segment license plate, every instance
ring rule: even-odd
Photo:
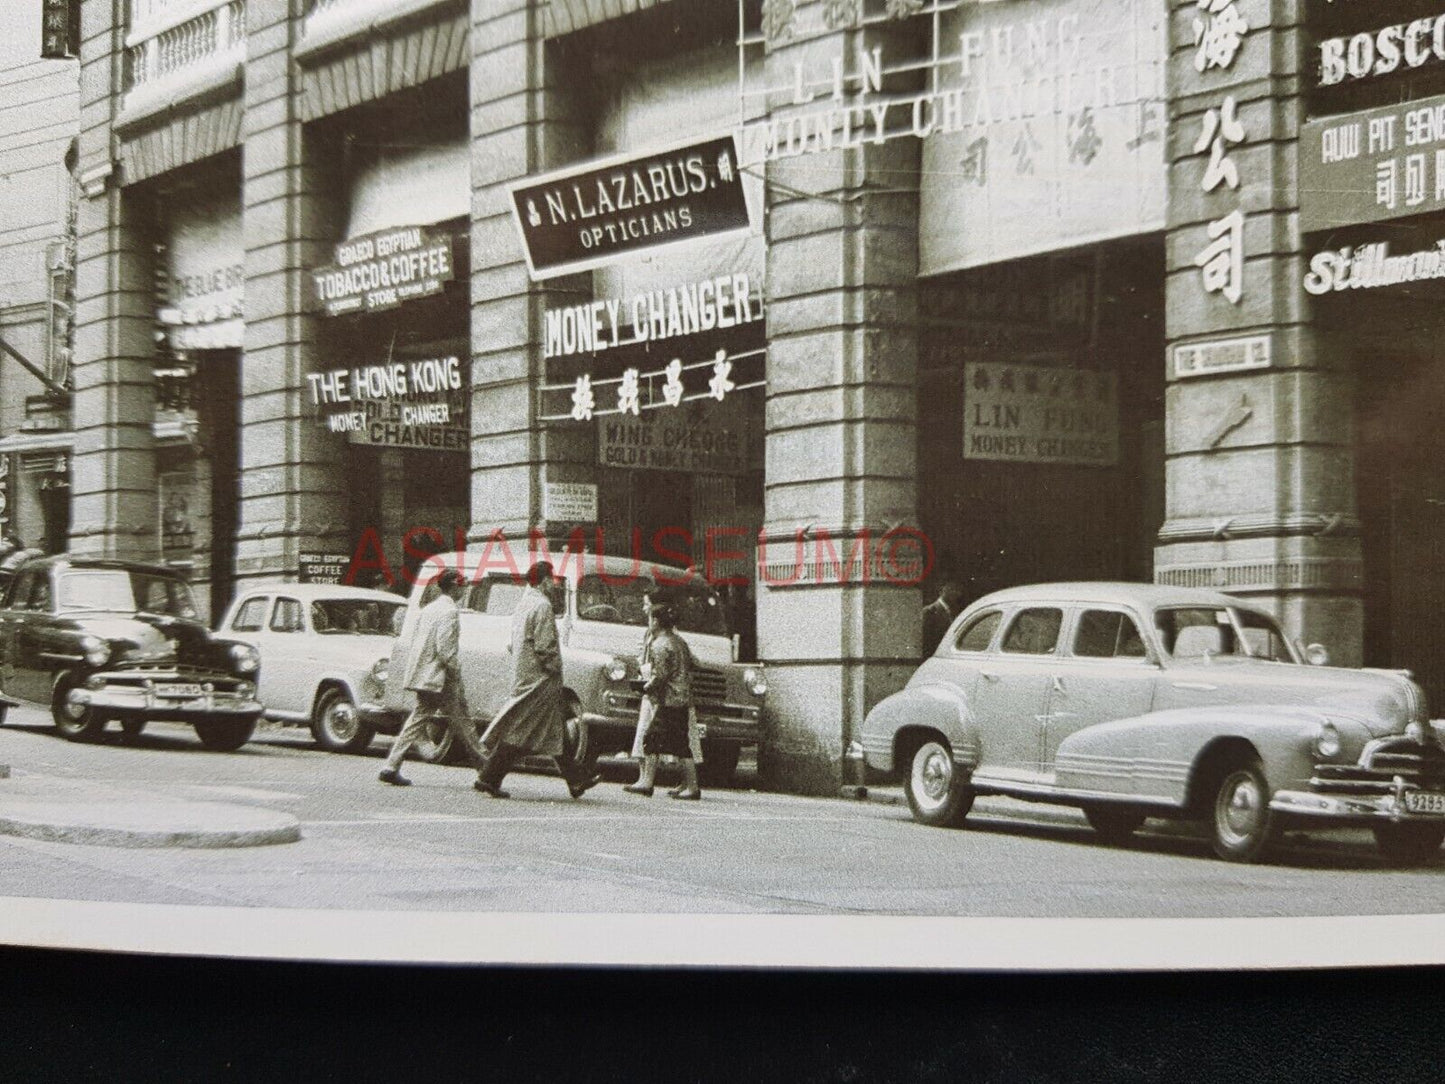
[[[1409,812],[1418,813],[1445,814],[1445,794],[1420,792],[1411,792],[1406,794],[1405,799],[1406,808]]]
[[[156,691],[158,696],[169,698],[188,699],[200,698],[204,696],[204,692],[200,684],[170,684],[157,687]]]

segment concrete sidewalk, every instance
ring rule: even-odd
[[[298,841],[301,837],[299,820],[291,815],[244,805],[186,800],[147,790],[124,788],[0,767],[0,834],[53,842],[129,848],[171,847],[213,849],[271,845]]]

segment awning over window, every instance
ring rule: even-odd
[[[173,350],[186,351],[241,348],[244,337],[244,233],[239,191],[198,190],[174,197],[168,204],[169,225],[165,263],[167,277],[165,302],[158,313]]]
[[[357,168],[352,188],[347,237],[357,237],[397,227],[429,225],[453,219],[471,217],[470,151],[465,137],[456,140],[417,146],[386,146]]]

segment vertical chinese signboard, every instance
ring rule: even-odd
[[[69,59],[78,56],[80,33],[80,0],[43,0],[41,35],[41,58],[46,59]]]

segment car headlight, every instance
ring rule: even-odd
[[[1418,721],[1412,721],[1406,727],[1404,731],[1404,735],[1407,739],[1419,744],[1425,744],[1429,741],[1428,733],[1425,726]]]
[[[247,674],[256,672],[259,666],[259,656],[255,649],[249,645],[237,643],[232,645],[229,650],[230,658],[238,673]]]
[[[381,657],[374,663],[369,672],[370,679],[380,687],[385,688],[389,678],[389,657]]]
[[[615,657],[606,665],[606,676],[610,682],[622,682],[627,679],[629,672],[628,662],[625,658]]]
[[[1320,726],[1314,741],[1314,750],[1318,756],[1328,759],[1338,756],[1342,749],[1342,740],[1338,730],[1333,723],[1326,722]]]
[[[760,667],[748,667],[743,673],[743,681],[749,692],[758,697],[764,697],[768,690],[768,685],[765,671]]]
[[[82,638],[80,642],[81,651],[86,662],[91,666],[99,667],[108,662],[111,656],[111,648],[107,642],[93,635],[87,635]]]
[[[235,694],[240,698],[245,699],[249,699],[255,695],[255,686],[248,682],[239,682],[235,688]]]

